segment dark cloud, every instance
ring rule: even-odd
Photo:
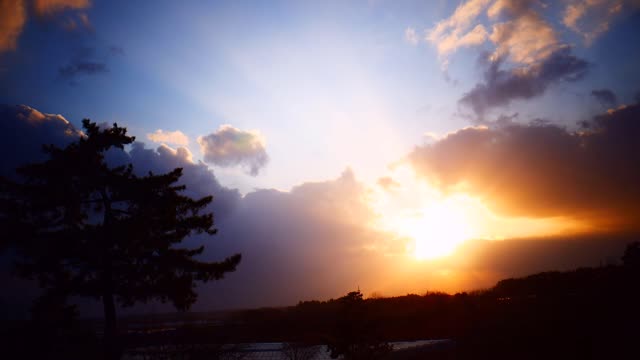
[[[246,194],[234,216],[220,223],[220,241],[207,250],[215,254],[239,252],[243,253],[243,264],[224,282],[205,285],[198,306],[202,309],[222,306],[232,298],[236,307],[276,306],[292,304],[304,299],[325,299],[339,296],[359,286],[370,291],[377,289],[384,283],[388,284],[393,273],[393,257],[385,256],[384,252],[391,236],[368,229],[365,224],[371,219],[372,213],[367,203],[365,186],[357,181],[351,171],[347,170],[337,179],[323,182],[307,183],[294,188],[289,192],[270,190],[260,190]]]
[[[608,230],[640,229],[640,166],[640,105],[636,104],[603,114],[583,123],[583,128],[575,132],[543,121],[527,125],[513,124],[494,128],[473,127],[460,130],[433,144],[417,147],[409,156],[410,161],[420,174],[431,179],[444,188],[463,185],[469,193],[479,196],[494,210],[510,216],[522,216],[543,217],[564,216],[581,220],[603,231]]]
[[[241,252],[244,259],[238,270],[223,281],[205,285],[200,290],[200,300],[195,308],[204,309],[292,304],[302,299],[337,297],[360,285],[368,289],[375,289],[391,268],[388,257],[383,255],[382,249],[387,249],[390,236],[367,228],[366,224],[373,214],[366,201],[367,192],[365,186],[357,181],[349,169],[335,180],[303,184],[287,192],[266,189],[254,191],[242,197],[237,190],[224,187],[220,184],[211,170],[203,162],[194,162],[188,149],[179,147],[175,149],[163,145],[151,150],[136,141],[128,151],[113,150],[106,154],[108,162],[113,165],[132,163],[136,172],[143,175],[149,172],[164,173],[178,167],[184,168],[181,183],[187,186],[186,194],[195,197],[213,195],[214,200],[211,206],[219,232],[214,238],[196,236],[187,240],[188,245],[205,245],[205,259],[218,260],[229,254]],[[41,113],[27,107],[8,107],[3,111],[0,153],[13,164],[3,162],[2,167],[14,168],[14,164],[44,160],[39,151],[41,143],[54,143],[62,147],[80,135],[68,122],[58,115],[32,115]],[[40,120],[32,123],[31,118]],[[0,302],[6,300],[0,295]]]
[[[15,175],[15,167],[30,162],[44,160],[45,156],[42,151],[42,146],[50,144],[63,146],[77,139],[81,135],[63,116],[43,113],[26,105],[0,105],[0,133],[2,137],[1,141],[3,149],[0,153],[0,175],[9,176]]]
[[[541,95],[552,85],[562,81],[573,82],[582,79],[586,74],[589,68],[589,63],[573,55],[569,47],[562,47],[540,62],[524,67],[518,67],[506,70],[502,69],[504,63],[503,59],[490,61],[484,75],[484,81],[465,94],[459,101],[462,105],[470,107],[480,119],[484,118],[485,113],[492,108],[508,105],[513,101],[530,99]]]
[[[119,46],[110,46],[109,49],[109,53],[114,56],[121,56],[125,55],[125,52],[123,48]]]
[[[506,278],[526,276],[536,273],[550,271],[566,271],[587,266],[598,266],[610,264],[619,264],[626,245],[631,242],[637,240],[637,234],[593,234],[589,235],[557,236],[551,237],[510,239],[506,241],[476,240],[467,241],[457,249],[458,258],[450,266],[451,271],[458,276],[457,289],[479,289],[492,287],[498,281]]]
[[[65,66],[59,68],[59,74],[62,78],[70,80],[74,78],[79,75],[92,75],[109,72],[108,66],[104,63],[84,61],[79,61],[81,62],[72,63]]]
[[[123,49],[116,47],[109,47],[106,51],[103,49],[99,52],[94,47],[81,47],[76,49],[68,63],[58,69],[59,78],[64,80],[73,85],[77,84],[77,80],[84,76],[92,76],[111,72],[106,62],[109,57],[123,55]]]
[[[205,164],[193,161],[187,148],[171,148],[165,145],[150,149],[138,142],[125,152],[117,150],[106,155],[112,165],[132,163],[138,173],[163,173],[177,167],[184,168],[183,182],[190,196],[214,195],[213,209],[219,233],[213,238],[198,236],[187,239],[188,245],[205,244],[204,259],[219,260],[230,253],[243,253],[243,261],[237,270],[222,281],[202,285],[198,290],[200,297],[193,310],[205,310],[293,304],[301,300],[335,298],[360,286],[366,294],[376,291],[388,295],[435,290],[458,291],[490,286],[501,278],[539,271],[595,264],[619,253],[613,242],[540,242],[532,241],[471,242],[459,249],[460,259],[446,264],[447,276],[438,274],[443,268],[442,263],[428,261],[407,265],[406,257],[401,256],[405,243],[391,234],[371,229],[366,224],[376,216],[368,202],[369,191],[349,169],[334,180],[301,184],[288,192],[266,189],[258,190],[241,197],[236,190],[223,187]],[[638,160],[636,139],[639,129],[631,126],[638,113],[637,107],[628,107],[593,119],[583,135],[545,124],[521,126],[510,123],[499,129],[464,129],[430,146],[418,148],[412,156],[417,168],[426,174],[428,169],[444,185],[455,182],[460,176],[476,173],[459,168],[466,158],[481,163],[475,167],[503,188],[494,191],[517,194],[511,187],[522,186],[521,192],[531,191],[540,214],[546,215],[544,184],[534,184],[545,180],[537,172],[545,171],[544,164],[601,156],[591,161],[598,164],[618,158],[616,154],[632,152],[630,158],[618,163],[588,167],[618,179],[628,179],[630,170],[624,165]],[[29,107],[3,107],[0,137],[0,154],[14,162],[22,155],[21,161],[38,161],[42,158],[26,159],[40,149],[40,143],[54,143],[62,146],[81,135],[59,115],[45,115]],[[565,194],[562,201],[581,196],[592,203],[600,201],[598,183],[588,176],[606,177],[602,174],[588,175],[587,169],[579,168],[548,178],[550,182],[588,182],[575,194]],[[619,189],[607,190],[613,193],[623,193],[630,199],[638,199],[629,181],[615,181]],[[521,177],[530,183],[513,184],[519,169],[527,170]],[[12,307],[14,302],[3,293],[0,302]],[[518,158],[499,167],[501,156]],[[488,190],[489,179],[475,187]],[[578,155],[582,146],[591,150],[585,155]],[[6,268],[0,268],[0,278],[8,276]],[[604,150],[611,142],[620,148]],[[528,200],[526,193],[513,201]],[[550,142],[536,144],[533,139],[543,139]],[[552,170],[564,168],[557,164],[548,166]],[[518,213],[530,213],[532,209],[522,208]],[[483,180],[479,175],[468,180]],[[131,311],[146,311],[142,306]],[[155,309],[172,310],[156,305]],[[486,134],[495,134],[486,140]]]
[[[11,176],[15,175],[15,168],[22,165],[45,160],[47,155],[42,152],[43,145],[52,144],[62,148],[82,136],[82,132],[78,130],[61,115],[46,114],[25,105],[10,106],[3,104],[0,108],[0,155],[0,175]],[[114,166],[132,163],[138,175],[144,175],[151,171],[158,174],[168,172],[178,167],[183,168],[182,183],[188,187],[187,194],[194,197],[200,197],[214,194],[215,200],[212,209],[221,217],[227,216],[232,213],[240,198],[239,191],[221,186],[213,172],[203,163],[192,162],[191,155],[188,149],[180,147],[176,149],[163,145],[155,149],[146,149],[143,143],[135,142],[128,152],[116,149],[112,149],[106,156],[108,162]]]
[[[256,132],[240,130],[230,125],[223,125],[215,132],[198,139],[205,161],[211,164],[223,167],[243,166],[251,176],[256,176],[269,160],[262,137]]]
[[[616,94],[612,91],[608,89],[596,89],[591,91],[591,96],[593,96],[603,107],[608,108],[615,107],[618,102]]]
[[[128,154],[129,162],[133,164],[135,171],[140,175],[146,174],[150,171],[157,174],[166,173],[178,167],[183,168],[183,176],[180,183],[187,187],[185,195],[197,198],[210,195],[215,197],[209,210],[214,212],[217,221],[231,215],[236,207],[240,199],[240,193],[235,189],[230,189],[221,185],[211,170],[202,162],[193,162],[188,148],[180,147],[173,149],[166,145],[162,145],[155,149],[146,149],[143,143],[135,142]]]

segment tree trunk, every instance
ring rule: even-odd
[[[113,293],[109,291],[105,291],[103,295],[104,315],[105,324],[104,329],[105,358],[109,360],[115,360],[120,359],[120,351],[117,339],[116,314],[115,303]]]
[[[121,356],[121,351],[117,338],[116,315],[114,296],[114,285],[112,260],[110,253],[112,247],[111,236],[111,225],[112,219],[111,200],[107,193],[107,188],[101,190],[102,199],[104,207],[104,218],[103,220],[104,234],[103,244],[104,250],[102,262],[104,271],[102,276],[104,315],[105,324],[104,331],[105,358],[108,360],[118,360]]]

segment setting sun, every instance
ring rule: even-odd
[[[467,240],[472,236],[471,227],[463,209],[452,201],[434,202],[425,208],[417,215],[407,220],[403,225],[402,232],[414,240],[413,255],[419,259],[424,259],[435,258],[445,256],[453,252],[458,245]]]

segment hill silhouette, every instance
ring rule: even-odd
[[[455,345],[426,354],[420,351],[396,353],[393,358],[412,359],[598,359],[606,358],[635,359],[639,353],[636,340],[640,316],[640,268],[639,243],[631,243],[622,257],[623,264],[578,269],[563,272],[553,271],[499,281],[494,287],[485,290],[452,294],[437,292],[382,298],[363,298],[359,291],[350,293],[343,297],[324,301],[303,301],[292,307],[254,309],[214,315],[212,321],[204,321],[205,315],[189,314],[184,323],[163,329],[157,324],[147,324],[147,331],[130,331],[127,337],[127,348],[132,349],[147,346],[215,346],[256,342],[282,342],[296,346],[326,344],[338,350],[335,354],[345,354],[354,349],[366,356],[350,358],[373,358],[367,351],[374,348],[383,360],[388,354],[385,344],[392,341],[406,341],[422,339],[452,339]],[[14,347],[36,339],[21,337],[19,330],[1,334]],[[167,315],[161,321],[166,324],[176,320],[177,316]]]

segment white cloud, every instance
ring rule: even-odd
[[[417,45],[419,41],[417,34],[415,29],[411,27],[407,27],[405,31],[404,35],[407,42],[413,45]]]

